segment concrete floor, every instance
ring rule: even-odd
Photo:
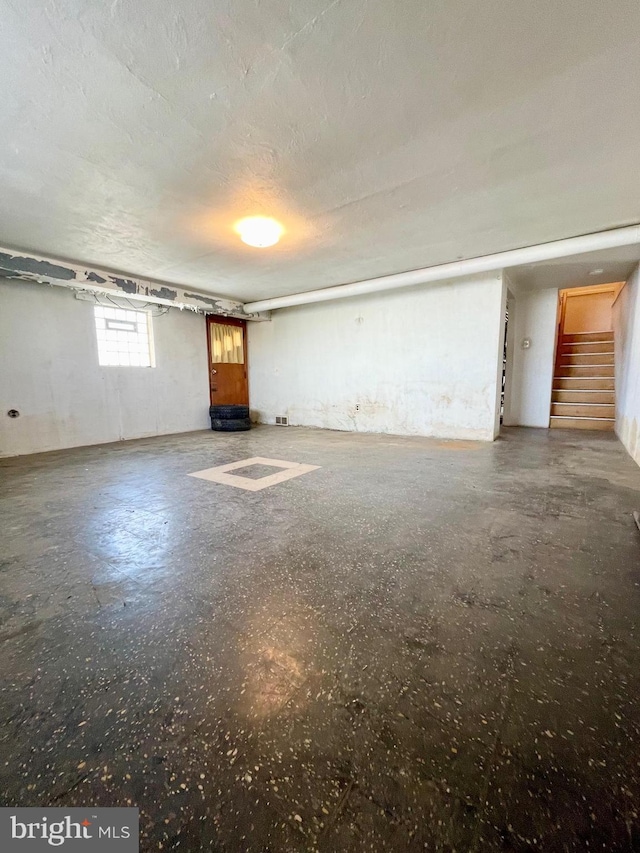
[[[139,805],[143,851],[347,851],[640,850],[640,752],[640,535],[630,515],[640,504],[640,472],[611,434],[511,429],[494,445],[267,427],[239,434],[194,433],[1,461],[2,484],[0,786],[5,805]],[[256,455],[318,465],[322,468],[255,493],[190,477],[189,473]]]

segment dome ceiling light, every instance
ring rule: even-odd
[[[264,248],[274,245],[279,241],[284,231],[284,227],[278,222],[272,218],[260,216],[252,216],[241,219],[235,224],[234,229],[244,243],[253,247]]]

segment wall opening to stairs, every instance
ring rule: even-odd
[[[623,283],[617,282],[593,287],[579,287],[559,291],[558,331],[550,416],[550,428],[590,429],[613,431],[615,424],[615,354],[612,307]]]

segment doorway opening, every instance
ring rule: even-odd
[[[507,296],[505,312],[504,337],[502,356],[501,387],[500,402],[500,409],[499,422],[502,427],[505,417],[505,406],[507,387],[508,365],[507,361],[508,357],[509,320],[509,296]]]
[[[615,354],[612,305],[624,283],[617,282],[593,287],[578,287],[559,291],[558,325],[556,343],[556,353],[550,416],[550,428],[562,428],[613,431],[615,426]]]
[[[222,316],[207,315],[207,338],[209,365],[210,395],[211,405],[249,405],[249,399],[247,365],[247,352],[246,321]]]

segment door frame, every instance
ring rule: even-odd
[[[613,305],[624,287],[626,282],[617,281],[593,285],[578,285],[558,289],[558,304],[556,322],[556,331],[553,366],[552,388],[549,409],[549,427],[551,427],[551,413],[553,406],[553,392],[555,379],[559,369],[562,355],[561,343],[564,333],[565,318],[568,300],[569,298],[608,292],[613,292]]]
[[[214,405],[212,386],[213,372],[213,365],[211,349],[211,337],[210,326],[214,323],[222,325],[229,325],[239,327],[243,329],[243,336],[244,374],[247,393],[247,406],[249,402],[248,360],[247,331],[247,322],[246,320],[229,317],[222,315],[206,314],[206,328],[207,350],[210,405]]]
[[[558,330],[559,337],[563,334],[567,302],[569,298],[607,292],[613,292],[613,299],[614,303],[625,282],[612,282],[598,285],[577,286],[568,288],[559,289],[560,311]]]

